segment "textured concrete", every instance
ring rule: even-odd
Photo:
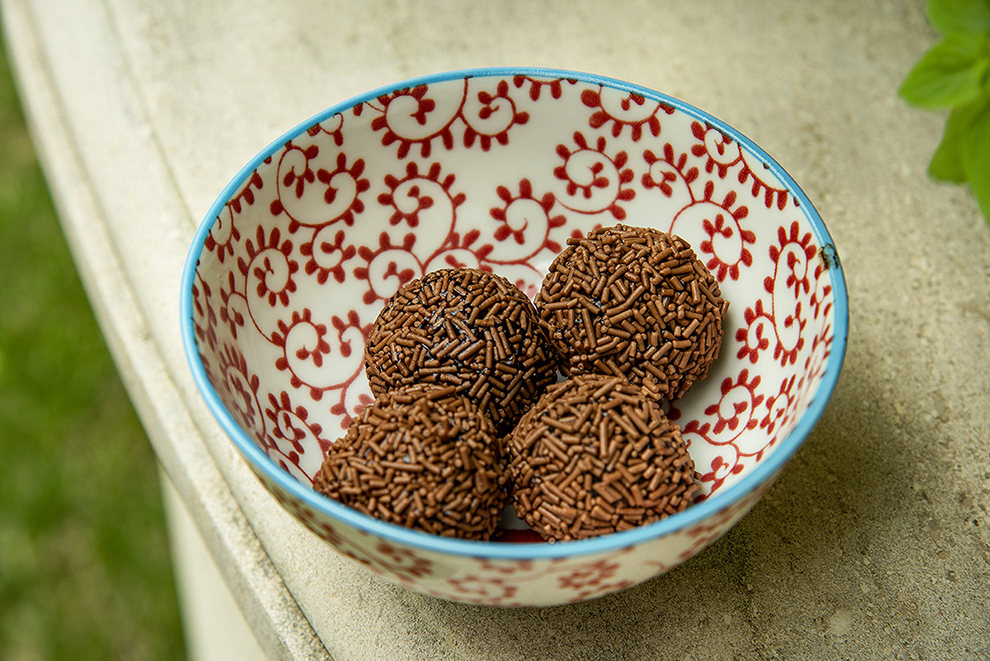
[[[204,2],[3,0],[8,32],[43,156],[87,285],[158,452],[265,650],[273,658],[312,657],[315,633],[334,659],[742,659],[793,658],[990,659],[990,380],[990,231],[965,189],[931,183],[924,172],[945,118],[907,108],[895,95],[899,81],[937,37],[925,21],[922,0],[844,1],[700,0],[696,2],[294,2],[277,6],[257,0]],[[449,604],[392,588],[338,560],[275,506],[229,448],[194,394],[182,357],[177,318],[178,281],[185,249],[202,214],[235,171],[270,140],[318,110],[362,91],[406,77],[450,68],[514,64],[589,70],[657,88],[710,111],[755,139],[801,182],[827,222],[845,267],[853,316],[845,368],[834,399],[818,428],[762,502],[712,548],[671,573],[624,593],[579,605],[538,610],[495,610]],[[122,303],[110,266],[131,292]],[[79,196],[93,201],[91,213],[79,212]],[[226,517],[217,502],[236,502]]]
[[[265,658],[224,581],[183,502],[166,475],[161,474],[161,488],[166,517],[170,550],[175,568],[175,581],[180,604],[187,661],[261,661]]]

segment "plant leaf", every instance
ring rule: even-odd
[[[941,140],[932,158],[928,168],[929,175],[938,180],[963,183],[967,180],[963,151],[967,141],[971,140],[970,129],[975,117],[986,107],[990,107],[990,91],[979,98],[953,109],[949,114]]]
[[[941,34],[946,35],[963,33],[984,34],[990,31],[990,0],[928,0],[927,11],[930,22]]]
[[[902,84],[898,92],[901,97],[910,104],[927,109],[936,109],[956,106],[969,102],[980,94],[990,70],[990,52],[985,48],[986,36],[974,34],[951,34],[934,46],[919,60]]]
[[[985,218],[990,222],[990,103],[988,94],[969,123],[966,138],[963,142],[963,161],[970,188],[977,200]]]
[[[940,142],[928,166],[928,174],[934,179],[958,183],[966,182],[966,175],[963,160],[963,143],[965,139],[965,128],[958,109],[954,109],[949,116]]]

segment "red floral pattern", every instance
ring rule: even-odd
[[[722,352],[709,377],[667,408],[683,429],[710,501],[771,455],[814,398],[831,353],[834,317],[831,247],[819,245],[797,196],[739,141],[686,112],[638,94],[568,78],[481,76],[400,89],[333,115],[295,136],[250,173],[238,191],[224,202],[203,245],[193,290],[193,322],[203,367],[231,415],[274,463],[308,487],[328,447],[372,398],[363,371],[363,346],[378,309],[402,285],[436,267],[470,266],[497,271],[534,296],[549,263],[571,237],[617,221],[660,228],[686,238],[716,276],[731,305]],[[536,559],[452,558],[390,542],[337,521],[254,470],[286,510],[347,557],[398,584],[445,598],[480,604],[531,605],[581,600],[621,590],[678,565],[712,543],[754,504],[773,480],[700,522],[637,546],[586,556]]]

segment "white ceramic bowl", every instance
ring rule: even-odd
[[[769,155],[725,123],[683,102],[632,84],[579,72],[513,68],[448,72],[395,84],[327,109],[276,140],[248,163],[219,196],[195,237],[182,281],[182,324],[189,363],[203,397],[243,457],[274,497],[304,525],[340,552],[394,583],[450,600],[492,605],[544,605],[583,600],[624,589],[671,569],[706,548],[745,514],[768,488],[817,423],[836,384],[845,352],[848,312],[843,274],[827,228],[802,190]],[[549,264],[570,236],[618,223],[655,227],[685,237],[716,276],[730,307],[721,355],[707,377],[668,410],[681,426],[705,488],[701,499],[685,511],[652,525],[593,539],[564,543],[476,542],[436,537],[372,519],[314,492],[310,485],[327,448],[371,397],[363,367],[363,343],[381,306],[400,285],[432,269],[463,265],[492,269],[534,296]]]

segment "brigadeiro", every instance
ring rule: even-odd
[[[526,413],[507,441],[512,502],[517,516],[548,541],[574,540],[625,530],[654,522],[687,508],[698,488],[692,461],[677,425],[669,421],[655,400],[621,377],[597,374],[577,375],[549,387],[537,404]]]
[[[379,396],[351,422],[343,438],[331,445],[314,483],[315,490],[363,513],[385,521],[434,534],[474,540],[488,540],[501,517],[506,498],[504,462],[501,457],[501,443],[490,420],[468,399],[456,394],[453,386],[444,387],[419,384],[386,392]]]
[[[682,238],[653,229],[618,225],[593,230],[584,238],[568,239],[568,244],[551,265],[534,304],[552,343],[561,356],[561,369],[565,374],[600,373],[619,375],[644,388],[655,397],[673,399],[681,397],[694,382],[705,377],[712,362],[717,358],[723,335],[722,323],[729,305],[722,298],[717,281]]]
[[[471,398],[493,421],[499,435],[508,433],[524,412],[557,377],[557,359],[545,331],[540,325],[533,304],[520,289],[501,276],[474,268],[435,270],[406,284],[392,296],[373,324],[365,349],[366,371],[373,393],[377,395],[396,387],[417,383],[429,383],[454,386],[457,393]]]

